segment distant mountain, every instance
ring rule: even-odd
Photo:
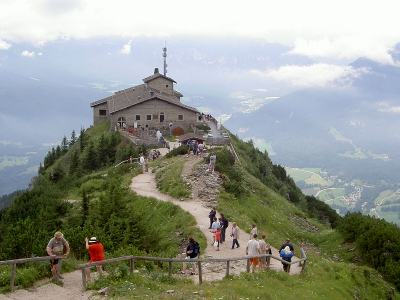
[[[353,205],[343,205],[350,210],[358,210],[367,213],[375,212],[385,204],[382,199],[388,199],[387,206],[400,201],[400,194],[395,192],[400,190],[400,181],[398,175],[400,164],[400,89],[398,83],[400,79],[400,68],[392,66],[382,66],[364,59],[359,59],[351,65],[358,67],[366,67],[369,71],[353,81],[352,87],[346,88],[310,88],[294,92],[264,105],[256,111],[249,113],[235,113],[224,125],[241,138],[260,139],[269,144],[276,154],[270,158],[276,163],[295,168],[317,168],[325,172],[323,186],[300,179],[300,185],[314,194],[327,187],[338,188],[346,191],[345,197],[354,198]],[[330,202],[336,209],[341,197],[331,194]],[[400,224],[397,213],[390,218]],[[356,186],[360,186],[360,193],[354,197]],[[359,180],[355,186],[354,180]],[[320,171],[318,176],[323,176]],[[377,200],[381,205],[376,205]]]

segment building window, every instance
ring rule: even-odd
[[[170,86],[167,84],[166,87],[167,88]]]
[[[165,116],[163,112],[160,112],[160,122],[164,122],[165,120]]]
[[[151,121],[152,119],[152,115],[146,115],[146,119],[147,121]]]
[[[183,115],[178,115],[178,121],[183,121],[184,117],[183,119]]]
[[[99,115],[101,116],[105,116],[106,114],[106,110],[99,110]]]
[[[153,114],[153,120],[158,120],[158,115],[157,114]]]
[[[135,115],[135,119],[136,121],[140,121],[140,115]]]
[[[119,119],[118,117],[117,126],[119,126],[121,128],[125,128],[126,124],[126,119],[124,117],[120,117]]]

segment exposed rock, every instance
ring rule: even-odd
[[[109,287],[107,287],[100,289],[98,292],[98,294],[103,295],[108,295],[109,291]]]

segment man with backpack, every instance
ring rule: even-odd
[[[186,258],[184,259],[189,260],[198,257],[200,253],[200,247],[199,243],[195,241],[193,237],[190,236],[188,239],[188,244],[186,250]],[[192,268],[192,272],[191,270],[190,275],[195,275],[196,269],[196,264],[195,262],[191,262]],[[187,266],[186,262],[183,262],[183,268],[181,272],[181,274],[185,274],[186,270],[186,266]]]

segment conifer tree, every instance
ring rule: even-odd
[[[71,137],[69,143],[69,147],[70,147],[75,144],[75,143],[77,140],[76,134],[74,130],[73,130],[71,134]]]
[[[85,169],[89,170],[93,170],[97,167],[96,160],[96,150],[94,144],[95,143],[91,140],[88,145],[85,157],[84,162]]]
[[[71,175],[75,174],[78,168],[79,164],[79,158],[76,150],[74,150],[71,154],[70,158],[69,167],[69,174]]]
[[[68,150],[68,145],[69,147],[68,142],[66,137],[64,134],[64,136],[61,143],[61,150],[62,154],[65,154]]]
[[[81,127],[79,140],[80,142],[80,151],[83,152],[83,151],[87,145],[87,138],[86,136],[84,127]]]

